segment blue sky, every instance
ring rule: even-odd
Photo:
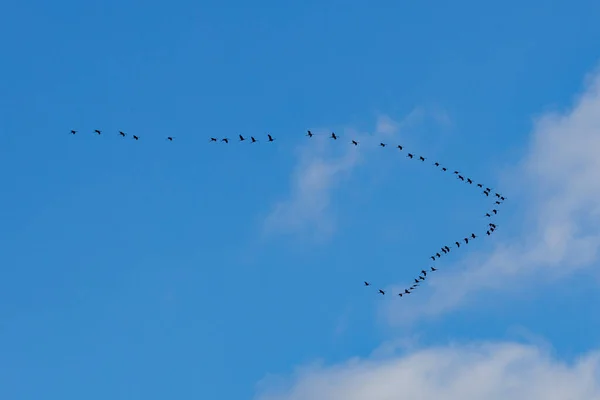
[[[591,305],[597,303],[598,198],[600,189],[596,181],[600,102],[594,73],[600,59],[600,4],[592,1],[508,2],[492,6],[475,1],[439,2],[212,2],[8,2],[0,13],[3,58],[0,64],[0,172],[3,194],[0,198],[0,397],[5,399],[266,398],[280,378],[290,387],[317,387],[321,396],[330,392],[306,378],[340,372],[350,359],[369,360],[364,369],[374,368],[372,356],[400,347],[393,357],[422,357],[459,342],[447,363],[471,357],[459,346],[477,343],[518,343],[483,351],[491,359],[504,351],[548,351],[554,363],[569,363],[600,348],[600,318]],[[498,218],[498,235],[449,256],[439,275],[408,300],[380,296],[361,286],[364,279],[393,291],[409,282],[435,248],[481,228],[489,203],[473,189],[376,143],[401,144],[501,190],[509,199]],[[238,133],[260,137],[261,144],[208,144],[209,136],[235,138]],[[291,390],[273,399],[318,398]],[[138,142],[116,136],[119,130],[141,136]],[[321,137],[333,130],[342,137],[337,143]],[[308,128],[321,135],[309,140],[303,135]],[[356,150],[347,143],[354,136],[362,142]],[[276,137],[274,144],[263,141],[267,131]],[[294,374],[298,366],[311,373]],[[317,359],[324,367],[311,369]]]

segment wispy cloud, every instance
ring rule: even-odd
[[[399,122],[385,115],[378,115],[373,132],[362,132],[349,128],[336,131],[340,136],[340,140],[348,142],[346,146],[340,146],[341,152],[334,152],[329,144],[331,131],[325,129],[313,130],[315,136],[297,150],[299,162],[292,175],[290,193],[286,199],[276,203],[265,221],[265,227],[267,231],[289,234],[294,233],[301,233],[309,236],[317,240],[328,238],[335,232],[335,213],[330,207],[333,190],[348,179],[353,170],[366,158],[370,155],[371,148],[363,146],[356,148],[349,143],[350,138],[360,141],[371,138],[375,133],[381,140],[392,137],[411,124],[416,123],[420,117],[422,111],[415,109]]]
[[[570,365],[552,358],[545,352],[534,346],[511,343],[483,343],[466,346],[451,346],[419,350],[402,355],[383,358],[352,359],[345,363],[327,367],[319,365],[306,366],[300,369],[289,379],[270,377],[259,383],[259,393],[255,398],[259,400],[312,400],[329,399],[362,400],[366,399],[379,400],[410,398],[425,400],[467,400],[474,399],[503,400],[507,398],[529,400],[600,400],[600,354],[595,351],[590,353]]]
[[[597,258],[600,242],[600,161],[600,73],[589,76],[586,90],[577,100],[572,108],[566,112],[541,115],[536,120],[529,147],[521,163],[507,172],[503,178],[505,185],[514,190],[508,200],[514,209],[522,212],[521,225],[509,241],[499,242],[489,254],[474,254],[449,269],[459,271],[433,280],[427,289],[419,293],[420,298],[408,307],[397,308],[394,304],[389,315],[392,322],[406,322],[424,315],[434,315],[454,308],[463,303],[469,294],[484,289],[504,289],[518,284],[517,277],[524,278],[542,270],[537,279],[554,280],[592,265]]]

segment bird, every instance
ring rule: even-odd
[[[478,187],[481,188],[484,186],[481,184],[477,184]]]
[[[419,158],[422,162],[424,162],[426,158],[422,157],[421,155]]]
[[[249,138],[251,139],[251,143],[254,143],[258,141],[252,136]]]
[[[427,271],[423,270],[421,270],[421,272],[425,277],[427,275]]]
[[[499,205],[502,203],[499,201],[497,201],[494,203]]]
[[[488,217],[490,217],[492,216],[488,213],[484,214]]]
[[[125,137],[126,135],[127,134],[121,131],[119,131],[119,135],[122,135],[120,136]]]
[[[313,136],[312,132],[310,130],[306,131],[308,132],[306,136],[311,137]]]
[[[403,146],[399,145],[396,147],[400,150],[403,150]]]
[[[217,142],[217,138],[211,137],[210,140],[212,142]]]
[[[494,227],[490,227],[490,232],[494,232],[495,228]]]
[[[467,178],[467,182],[470,184],[474,183],[473,182],[470,178]]]
[[[385,291],[384,291],[380,289],[379,288],[379,293],[382,293],[380,294],[385,295]]]
[[[442,171],[446,172],[447,170],[447,168],[443,167],[442,166]]]
[[[381,147],[385,147],[387,145],[385,143],[381,142],[380,145]]]
[[[476,236],[473,232],[471,235],[471,239],[472,237],[473,239],[477,237]]]
[[[505,197],[504,196],[500,196],[500,198],[503,202],[505,199]]]
[[[438,269],[434,267],[431,267],[431,271],[437,271]]]
[[[465,243],[468,244],[469,239],[468,238],[464,238]]]
[[[273,142],[274,140],[274,139],[270,134],[266,135],[268,136],[268,140],[269,142]]]
[[[407,157],[408,157],[412,159],[413,158],[413,154],[409,153],[408,153]]]
[[[404,292],[406,294],[410,294],[410,293],[406,288]]]
[[[227,143],[229,143],[229,139],[228,138],[224,138],[220,141]]]
[[[492,190],[489,188],[487,186],[485,190],[488,192],[489,192]]]
[[[436,256],[439,258],[441,258],[441,255],[438,253],[436,253]]]
[[[448,246],[444,246],[447,251],[450,252],[450,248]]]
[[[495,209],[494,209],[491,211],[495,214],[497,214],[498,211]]]
[[[445,255],[447,252],[445,248],[441,248],[442,251]]]
[[[366,281],[364,281],[364,285],[366,286],[370,286],[370,283]]]
[[[489,227],[490,226],[494,228],[496,228],[496,225],[492,223],[489,223]]]
[[[419,276],[419,279],[424,281],[426,278],[422,276]]]
[[[491,235],[490,230],[487,230],[486,233],[489,237]]]
[[[402,297],[403,295],[403,293],[399,293],[399,296]]]
[[[335,140],[337,139],[337,137],[335,133],[333,131],[330,137]]]
[[[173,137],[169,137],[171,136],[167,137],[167,140],[172,141],[173,141]]]
[[[435,162],[434,164],[437,168],[438,166],[439,168],[440,164],[439,162]]]
[[[457,175],[459,174],[459,171],[454,171],[453,173]]]
[[[133,139],[135,140],[139,140],[139,137],[135,135],[133,135]]]
[[[489,192],[485,191],[482,192],[487,196],[489,196]]]
[[[434,261],[435,261],[435,256],[431,256],[430,258]]]
[[[97,130],[93,131],[99,135],[101,134],[101,131],[96,129]]]
[[[239,136],[240,141],[242,141],[246,140],[240,133]]]
[[[455,244],[458,246],[456,247],[460,247],[460,242],[456,241]]]
[[[352,140],[352,145],[353,143],[356,147],[358,144],[358,142],[356,140]]]
[[[495,192],[495,196],[498,198],[502,197],[501,196],[500,194],[496,193]]]
[[[414,279],[414,282],[418,284],[420,282],[416,279]]]
[[[458,179],[462,180],[463,182],[465,180],[463,176],[459,175],[458,174]]]
[[[75,130],[71,130],[70,133],[74,135],[78,132]]]

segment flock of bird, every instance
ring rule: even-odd
[[[475,183],[471,178],[467,177],[458,170],[453,170],[451,175],[455,175],[456,179],[483,190],[480,192],[487,197],[491,196],[495,198],[494,208],[485,214],[485,217],[491,218],[498,214],[498,207],[506,200],[504,196],[481,183]],[[399,297],[407,296],[419,287],[420,283],[426,280],[429,273],[437,271],[439,267],[430,266],[429,269],[422,269],[419,274],[414,280],[411,286],[398,293]],[[434,254],[429,257],[434,262],[439,259],[444,255],[450,253],[452,246],[444,245]],[[454,248],[460,248],[463,241],[463,246],[468,245],[470,241],[474,240],[479,237],[472,232],[470,235],[454,242]],[[428,159],[423,156],[418,156],[413,153],[407,152],[401,144],[394,146],[400,151],[406,152],[406,157],[424,162]],[[243,142],[256,143],[260,141],[253,136],[245,136],[238,134],[238,141]],[[209,142],[217,143],[218,142],[229,144],[232,140],[226,137],[222,138],[210,137]],[[485,234],[489,237],[497,228],[496,224],[488,223]],[[448,172],[449,170],[436,161],[432,165],[444,172]],[[274,142],[275,138],[270,134],[266,134],[266,142]],[[329,138],[333,140],[340,140],[340,136],[332,132]],[[119,130],[116,134],[124,138],[129,135]],[[359,145],[358,140],[352,139],[348,142],[355,146]],[[171,142],[176,138],[172,136],[168,136],[164,139]],[[315,134],[308,130],[306,136],[312,138]],[[383,148],[387,147],[388,143],[380,142],[379,146]],[[100,136],[103,132],[97,129],[92,132]],[[373,286],[370,282],[364,280],[364,286]],[[384,295],[387,293],[382,289],[378,289],[379,294]],[[132,135],[133,140],[140,140],[140,136]],[[73,135],[78,133],[77,129],[69,131]]]

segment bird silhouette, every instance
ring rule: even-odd
[[[448,246],[444,246],[445,249],[449,252],[450,252],[450,248]]]
[[[434,267],[431,267],[431,271],[437,271],[438,269]]]
[[[439,258],[441,258],[441,255],[438,253],[436,253],[436,256]]]
[[[456,241],[455,244],[458,246],[456,247],[460,247],[460,242]]]
[[[313,136],[312,132],[310,130],[306,131],[308,132],[306,136],[311,137]]]
[[[356,146],[358,145],[358,142],[356,140],[352,140],[352,144]]]
[[[377,291],[383,295],[385,295],[385,291],[384,291],[380,289],[378,290],[380,291]]]
[[[139,140],[139,137],[135,135],[133,135],[133,139],[135,140]]]
[[[211,137],[210,140],[212,142],[217,142],[217,138]]]
[[[495,195],[497,198],[501,198],[501,195],[497,193],[495,193]]]
[[[419,276],[419,279],[424,281],[426,278],[422,276]]]
[[[169,137],[171,136],[167,137],[167,140],[172,141],[173,141],[173,137]]]
[[[486,233],[489,237],[491,235],[490,230],[487,230]]]
[[[468,238],[464,238],[465,243],[468,244],[469,240]]]
[[[502,203],[500,201],[496,201],[495,204],[499,205]]]
[[[403,293],[399,293],[399,296],[402,297],[403,295]]]
[[[441,248],[442,251],[445,255],[447,252],[445,248]]]
[[[459,173],[459,171],[455,171],[452,173],[458,175]]]
[[[490,217],[492,216],[488,213],[486,213],[485,215],[486,217]]]
[[[487,196],[489,196],[489,192],[485,191],[482,192]]]
[[[473,232],[471,235],[471,239],[472,237],[473,239],[477,237],[476,236]]]
[[[438,166],[439,168],[440,164],[439,162],[435,162],[434,164],[437,168]]]
[[[220,141],[227,143],[229,143],[229,139],[228,138],[224,138]]]
[[[408,153],[407,157],[411,158],[411,160],[414,156],[412,155],[414,154]]]
[[[270,134],[266,135],[268,136],[268,140],[269,142],[273,142],[274,140],[274,139]]]
[[[414,279],[414,282],[418,284],[420,282],[416,279]]]
[[[421,270],[421,272],[425,277],[427,275],[427,271],[423,270]]]
[[[419,159],[423,162],[424,162],[426,158],[421,156],[419,156]]]
[[[71,130],[70,133],[74,135],[78,132],[75,130]]]
[[[249,138],[251,139],[251,143],[254,143],[258,141],[252,136]]]
[[[505,197],[504,196],[500,196],[500,199],[503,201],[505,201]]]
[[[496,228],[496,225],[493,223],[489,223],[489,227],[490,225],[491,227]]]
[[[443,167],[442,166],[442,171],[446,172],[447,170],[447,168]]]
[[[364,281],[364,285],[366,286],[370,286],[370,283],[366,281]]]
[[[125,137],[126,135],[127,134],[121,131],[119,131],[119,135],[122,135],[120,136]]]
[[[498,211],[495,209],[494,209],[491,211],[495,214],[497,214]]]
[[[101,131],[96,129],[97,130],[93,131],[99,135],[101,134]]]
[[[406,294],[410,294],[410,293],[406,288],[404,292]]]
[[[385,147],[386,145],[386,144],[382,142],[381,144],[380,142],[380,146],[382,147]]]
[[[477,184],[478,187],[481,188],[484,186],[481,184]]]
[[[336,134],[332,132],[331,136],[330,137],[335,140],[337,140],[337,138]]]
[[[403,150],[403,146],[399,145],[396,147],[400,150]]]
[[[430,258],[434,261],[435,261],[435,256],[431,256]]]
[[[460,175],[458,175],[458,179],[463,180],[461,181],[465,181],[464,177]]]
[[[246,140],[240,133],[239,136],[239,140],[242,141]]]
[[[470,178],[467,178],[467,182],[470,184],[474,183],[473,182]]]

